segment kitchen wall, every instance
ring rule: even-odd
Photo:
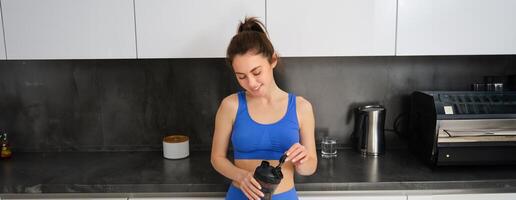
[[[177,133],[190,135],[192,149],[210,149],[215,114],[221,99],[240,89],[230,68],[225,65],[224,58],[212,59],[159,59],[137,60],[90,60],[0,61],[0,127],[8,130],[13,151],[108,151],[161,150],[161,137],[168,134]],[[336,136],[341,147],[352,147],[349,139],[353,126],[352,108],[369,103],[380,103],[387,108],[386,128],[392,129],[395,118],[399,116],[402,123],[406,121],[404,114],[409,109],[408,95],[415,90],[468,90],[471,83],[481,82],[484,75],[501,75],[516,74],[516,56],[435,56],[413,57],[328,57],[306,58],[283,58],[275,74],[280,87],[306,98],[312,102],[315,111],[317,139],[323,135]],[[403,148],[405,144],[392,132],[387,132],[387,148]],[[404,131],[403,125],[399,130]]]

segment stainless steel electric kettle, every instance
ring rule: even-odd
[[[356,143],[356,147],[362,154],[367,155],[376,156],[385,153],[385,137],[384,133],[385,115],[386,112],[384,107],[380,105],[369,105],[367,106],[358,107],[355,111],[355,124],[354,131],[352,135],[354,140]]]

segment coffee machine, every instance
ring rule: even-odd
[[[414,91],[411,97],[410,132],[410,147],[425,161],[433,165],[483,165],[506,164],[516,164],[516,92],[476,91]]]

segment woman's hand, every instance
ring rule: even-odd
[[[306,147],[298,143],[293,144],[290,148],[286,153],[287,157],[285,160],[286,161],[290,161],[296,166],[303,163],[308,159],[307,154],[308,156]]]
[[[248,199],[253,200],[260,200],[260,197],[262,197],[265,195],[260,191],[261,187],[260,184],[254,179],[253,174],[252,172],[246,171],[244,170],[240,177],[237,181],[240,187],[241,191],[245,194]]]

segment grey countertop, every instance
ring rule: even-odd
[[[15,153],[10,160],[0,160],[1,174],[0,186],[2,194],[57,193],[163,193],[186,192],[225,192],[230,182],[214,170],[210,163],[210,151],[193,151],[188,158],[177,160],[170,160],[162,158],[162,152],[157,152],[88,152],[34,153]],[[452,189],[463,190],[486,189],[502,189],[516,192],[516,166],[471,166],[431,168],[423,163],[405,149],[390,150],[384,155],[376,158],[372,157],[363,157],[353,150],[340,149],[337,158],[331,159],[319,159],[317,172],[313,175],[304,177],[296,175],[296,190],[301,191],[348,191],[371,190],[431,190]]]

